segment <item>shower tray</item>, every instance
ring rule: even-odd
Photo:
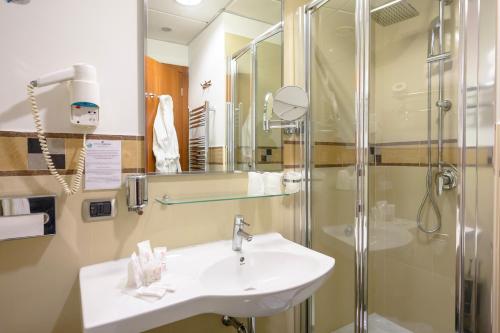
[[[368,316],[368,325],[370,333],[414,333],[406,328],[400,326],[392,321],[376,313],[373,313]],[[331,333],[352,333],[354,330],[354,322],[336,330]]]

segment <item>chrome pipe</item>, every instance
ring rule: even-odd
[[[441,104],[437,106],[439,110],[438,129],[438,172],[442,172],[443,156],[443,144],[444,112],[444,108]],[[444,52],[444,20],[445,0],[439,0],[439,14],[438,43],[438,49],[440,55]],[[444,60],[440,60],[439,63],[438,91],[438,101],[442,102],[444,97]]]
[[[233,317],[225,315],[223,317],[222,315],[221,321],[224,326],[229,326],[233,327],[236,331],[238,333],[248,333],[248,331],[244,324],[237,319]]]
[[[254,317],[249,317],[247,320],[247,333],[256,333],[256,318]]]

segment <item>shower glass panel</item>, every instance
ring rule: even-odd
[[[253,80],[252,75],[252,51],[250,49],[234,60],[233,65],[233,90],[234,130],[234,144],[235,164],[237,169],[244,171],[253,169],[253,144],[254,132],[252,108],[252,84]]]
[[[320,333],[354,333],[354,292],[355,288],[354,263],[355,247],[354,234],[356,191],[355,160],[355,93],[356,89],[355,52],[355,0],[343,1],[331,0],[321,4],[321,7],[310,9],[310,63],[309,67],[310,115],[310,137],[311,149],[310,186],[311,218],[310,222],[311,242],[310,246],[315,250],[336,258],[335,271],[315,295],[312,301],[312,307],[314,314],[311,319],[312,331]]]
[[[282,85],[282,46],[282,32],[276,34],[256,43],[256,68],[255,72],[256,86],[255,96],[256,102],[255,106],[256,118],[256,168],[261,171],[277,171],[282,170],[282,130],[277,128],[272,129],[268,132],[263,131],[263,115],[266,95],[270,93],[274,94]]]
[[[457,35],[458,1],[410,0],[383,7],[388,1],[371,0],[371,9],[369,132],[370,162],[368,177],[369,181],[368,274],[368,332],[435,333],[455,333],[456,226],[457,190],[454,186],[458,180],[458,160],[457,131],[458,127],[457,96],[459,75]]]

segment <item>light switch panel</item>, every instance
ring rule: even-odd
[[[88,199],[83,201],[82,208],[82,214],[84,221],[90,222],[94,221],[105,220],[113,219],[116,215],[116,198],[106,198],[104,199]]]

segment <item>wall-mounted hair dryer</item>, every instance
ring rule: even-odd
[[[91,65],[80,63],[68,68],[45,75],[33,81],[31,81],[27,88],[28,94],[32,109],[32,113],[43,156],[44,156],[49,172],[56,178],[63,188],[66,194],[75,194],[80,188],[85,163],[86,149],[86,134],[83,135],[83,146],[80,153],[77,167],[75,179],[70,187],[63,177],[59,174],[55,167],[48,149],[47,140],[42,125],[34,91],[35,87],[41,87],[68,81],[68,85],[70,92],[70,120],[73,125],[92,128],[98,125],[99,119],[99,85],[97,81],[96,68]]]
[[[95,67],[91,65],[80,63],[68,68],[41,76],[41,77],[31,82],[32,87],[41,87],[63,82],[68,81],[68,85],[70,92],[71,113],[70,120],[72,124],[79,126],[97,126],[99,121],[99,106],[100,102],[99,95],[99,85],[97,82],[97,76]]]

